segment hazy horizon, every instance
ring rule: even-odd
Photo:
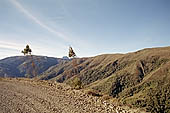
[[[170,12],[170,1],[168,0],[107,0],[78,0],[50,0],[46,1],[38,0],[0,0],[0,19],[1,17],[0,26],[0,59],[11,56],[18,56],[22,55],[21,52],[28,43],[33,52],[33,55],[40,55],[54,57],[60,57],[68,55],[68,47],[71,45],[75,51],[78,57],[89,57],[98,55],[102,54],[134,52],[135,51],[146,48],[170,46]]]

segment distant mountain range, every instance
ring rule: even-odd
[[[31,77],[37,76],[45,71],[51,67],[55,65],[57,65],[61,63],[67,62],[69,60],[64,59],[48,57],[44,56],[17,56],[13,57],[10,57],[0,60],[0,77],[28,77],[33,78]]]
[[[32,59],[28,56],[24,57],[11,57],[1,60],[0,61],[0,76],[23,77],[29,76],[41,80],[51,80],[59,82],[64,82],[74,87],[77,85],[87,91],[94,92],[99,95],[109,95],[114,97],[114,101],[118,101],[123,104],[129,104],[138,107],[146,108],[148,111],[166,113],[170,112],[170,47],[163,47],[161,48],[150,48],[141,50],[136,52],[124,54],[110,54],[100,55],[95,57],[83,58],[78,58],[70,60],[68,59],[61,59],[46,57],[39,56],[35,56],[34,55]],[[31,62],[33,58],[34,59],[36,70],[36,74],[31,74],[31,72],[35,72]]]

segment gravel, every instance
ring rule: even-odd
[[[91,96],[86,94],[81,91],[72,89],[72,88],[65,84],[57,83],[52,83],[45,81],[39,81],[27,79],[18,79],[12,78],[14,79],[8,78],[1,78],[0,81],[0,113],[141,113],[143,112],[137,110],[125,109],[119,106],[115,106],[112,104],[102,100],[98,97]]]

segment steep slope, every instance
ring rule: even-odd
[[[65,60],[56,58],[49,57],[43,56],[14,56],[16,57],[11,57],[0,60],[0,77],[30,77],[37,76],[37,75],[42,73],[48,69],[50,67],[58,64],[62,62],[65,62]]]
[[[94,57],[83,59],[74,59],[70,62],[58,67],[53,68],[44,73],[43,77],[48,76],[48,72],[55,74],[49,79],[60,82],[64,82],[72,86],[81,85],[84,89],[93,91],[99,93],[101,96],[106,94],[111,96],[115,98],[121,102],[125,104],[129,104],[133,105],[137,107],[143,107],[152,112],[163,112],[168,113],[169,111],[170,98],[169,94],[170,90],[169,85],[170,87],[170,47],[165,47],[161,48],[150,48],[142,50],[132,53],[124,54],[102,55]],[[41,80],[41,75],[40,78]]]
[[[109,63],[113,61],[111,60],[116,60],[118,58],[123,56],[123,54],[118,54],[110,55],[112,54],[108,54],[106,55],[102,55],[94,57],[84,58],[79,58],[73,59],[67,63],[63,64],[59,65],[61,66],[56,66],[52,68],[51,68],[42,74],[39,79],[44,80],[49,80],[49,79],[45,79],[43,78],[48,78],[48,76],[53,75],[55,75],[51,78],[51,77],[49,78],[54,80],[55,80],[59,82],[63,82],[77,75],[81,75],[85,73],[89,72],[94,69],[94,70],[96,69],[100,70]],[[90,77],[88,77],[91,79],[94,79]]]

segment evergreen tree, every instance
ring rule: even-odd
[[[22,51],[20,52],[23,53],[25,55],[26,55],[30,54],[30,56],[32,51],[29,46],[30,45],[26,45],[26,48]]]
[[[76,55],[72,48],[73,47],[69,47],[69,57],[75,57]]]

